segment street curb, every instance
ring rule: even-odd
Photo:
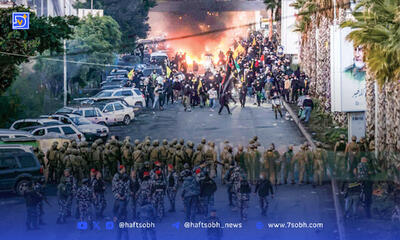
[[[334,204],[338,229],[339,237],[340,240],[346,240],[344,224],[344,219],[339,200],[338,196],[339,194],[338,187],[335,179],[331,178],[332,193],[333,195]],[[300,121],[296,114],[295,113],[289,105],[282,99],[283,104],[284,106],[291,116],[301,132],[310,144],[312,148],[316,148],[316,146],[311,136]]]

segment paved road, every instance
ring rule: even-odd
[[[196,109],[191,112],[184,112],[181,106],[175,105],[162,112],[147,112],[141,115],[128,127],[122,126],[111,127],[111,131],[120,137],[129,136],[141,139],[147,135],[161,139],[184,138],[198,143],[203,136],[218,143],[226,139],[235,144],[246,144],[250,138],[255,135],[259,136],[262,145],[267,146],[273,142],[282,148],[290,144],[298,145],[306,141],[300,134],[293,122],[285,120],[275,120],[269,104],[262,107],[250,106],[242,109],[237,105],[233,107],[233,115],[229,115],[225,112],[220,116],[215,112],[205,109]],[[329,183],[315,189],[308,185],[301,186],[293,185],[286,185],[278,186],[275,198],[271,200],[267,217],[261,217],[257,197],[253,194],[250,201],[249,220],[239,229],[224,229],[224,239],[294,239],[298,240],[321,239],[333,240],[338,239],[334,208]],[[10,194],[0,194],[0,239],[65,239],[69,240],[104,239],[115,239],[116,233],[112,230],[105,230],[105,221],[99,223],[102,230],[80,231],[76,229],[76,219],[70,219],[66,225],[55,225],[55,221],[57,213],[57,201],[55,195],[55,186],[49,186],[49,199],[53,206],[46,209],[45,220],[48,224],[38,231],[26,232],[24,224],[25,218],[25,206],[23,200]],[[157,239],[206,239],[205,229],[182,229],[184,216],[182,200],[177,197],[177,213],[168,213],[161,223],[157,223]],[[215,197],[215,206],[222,221],[225,222],[240,223],[239,213],[231,210],[227,204],[226,186],[221,185],[218,177],[218,190]],[[303,228],[291,229],[274,229],[266,227],[268,223],[285,223],[288,222],[323,223],[323,228],[317,229],[307,229]],[[112,203],[110,189],[107,190],[108,207],[106,213],[110,216]],[[139,238],[140,230],[129,230],[131,240]],[[179,220],[182,228],[178,229],[171,226]],[[260,221],[265,227],[259,230],[256,226]],[[168,204],[166,199],[166,209]]]

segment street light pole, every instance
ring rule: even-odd
[[[64,50],[63,62],[64,72],[64,81],[63,85],[64,89],[64,106],[68,105],[67,104],[67,71],[66,54],[66,41],[64,38],[63,42]],[[66,0],[63,0],[64,10],[63,15],[66,16]]]
[[[93,16],[93,0],[91,0],[91,13]]]

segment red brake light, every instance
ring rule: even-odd
[[[142,94],[142,97],[145,98],[144,94]]]
[[[43,175],[43,167],[41,167],[39,171],[41,175],[42,173]]]

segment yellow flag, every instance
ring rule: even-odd
[[[167,77],[168,79],[172,71],[171,70],[167,65],[166,68]]]
[[[254,38],[253,37],[253,41],[252,45],[255,46],[256,44],[256,39]]]
[[[134,73],[134,69],[132,69],[128,74],[128,78],[129,80],[133,80]]]
[[[232,56],[233,56],[234,60],[235,59],[241,54],[245,52],[245,50],[241,44],[239,42],[239,44],[236,48]]]
[[[202,87],[202,81],[200,79],[198,86],[198,90],[197,88],[198,92]]]

